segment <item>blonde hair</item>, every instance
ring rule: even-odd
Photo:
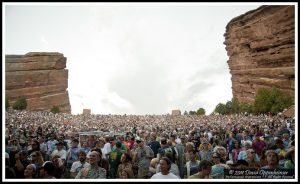
[[[33,154],[34,152],[37,156],[37,163],[41,165],[43,165],[44,161],[42,155],[43,154],[39,151],[34,151]]]

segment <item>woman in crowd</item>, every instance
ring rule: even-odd
[[[260,167],[259,163],[256,159],[256,154],[254,150],[252,149],[248,149],[246,152],[247,155],[246,160],[247,161],[249,165],[248,164],[249,169],[259,169]]]
[[[36,168],[35,164],[29,164],[24,171],[25,180],[26,179],[32,179],[36,177]]]
[[[211,171],[211,173],[210,174],[213,179],[223,179],[224,177],[224,171],[225,167],[220,162],[221,158],[220,154],[219,154],[216,152],[214,152],[212,157],[212,161],[213,165]]]
[[[238,141],[234,141],[234,147],[232,151],[232,159],[233,163],[236,163],[237,161],[238,155],[241,149],[241,145]]]
[[[127,153],[123,153],[121,157],[121,163],[118,167],[117,174],[117,178],[126,179],[130,179],[134,178],[134,176],[132,166],[132,162],[131,164],[132,159],[131,156]]]
[[[279,167],[279,157],[277,153],[273,150],[268,150],[267,152],[266,150],[267,165],[263,167],[260,168],[262,169],[278,169]]]
[[[36,176],[39,177],[40,175],[40,169],[42,166],[44,162],[43,156],[42,155],[40,151],[36,151],[32,152],[30,156],[31,158],[31,163],[35,165],[36,169]]]

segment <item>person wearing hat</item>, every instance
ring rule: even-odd
[[[212,146],[208,141],[207,139],[204,139],[199,147],[199,151],[200,149],[199,154],[200,160],[206,160],[211,161],[212,159],[213,149],[212,151]]]
[[[136,149],[136,153],[133,160],[137,162],[138,164],[138,174],[137,178],[141,179],[150,177],[150,175],[151,175],[149,170],[150,164],[151,159],[154,158],[154,153],[152,149],[148,146],[145,146],[144,139],[137,136],[136,141],[138,148]]]
[[[65,163],[66,159],[67,152],[63,148],[64,145],[63,142],[59,141],[61,142],[56,143],[57,149],[53,151],[51,155],[51,159],[56,155],[57,155],[61,158],[64,163]]]
[[[53,163],[50,161],[46,161],[42,166],[40,172],[40,177],[43,179],[57,179],[54,176],[55,171],[55,167]]]

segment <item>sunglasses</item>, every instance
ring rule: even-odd
[[[31,155],[32,157],[36,157],[38,155]]]
[[[251,152],[249,153],[254,154],[256,152]]]
[[[220,157],[214,156],[211,158],[218,158]]]
[[[136,143],[141,143],[141,141],[136,141]]]

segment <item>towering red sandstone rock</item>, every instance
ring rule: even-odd
[[[239,101],[249,103],[254,102],[254,97],[257,89],[263,87],[267,88],[276,87],[289,94],[294,98],[295,88],[295,6],[287,6],[262,6],[257,9],[250,11],[231,20],[226,27],[225,42],[227,53],[229,57],[228,63],[232,77],[232,84],[233,96],[238,98]]]
[[[66,65],[66,58],[61,53],[35,52],[31,52],[24,55],[6,55],[5,62],[5,94],[11,104],[13,104],[18,97],[25,96],[27,100],[27,110],[35,110],[50,111],[53,106],[58,106],[61,112],[71,113],[71,109],[69,99],[67,88],[68,88],[68,70],[65,69]]]

